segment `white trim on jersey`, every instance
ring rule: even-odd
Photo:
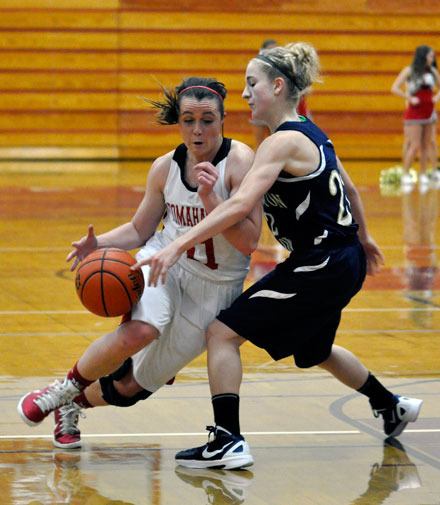
[[[318,176],[322,173],[326,166],[326,160],[323,148],[323,145],[320,145],[319,148],[321,156],[321,163],[317,170],[309,174],[304,176],[288,178],[279,177],[278,176],[277,181],[290,183],[295,182],[297,182],[307,180],[314,178]]]

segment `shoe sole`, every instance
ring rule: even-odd
[[[25,398],[25,396],[20,399],[20,400],[17,406],[17,411],[21,418],[28,426],[33,427],[37,426],[43,421],[35,422],[30,420],[25,414],[22,408],[22,405]]]
[[[413,399],[413,407],[406,413],[405,420],[400,423],[391,433],[386,436],[390,437],[395,437],[401,434],[407,426],[409,422],[415,422],[419,415],[423,402],[423,400]]]
[[[53,441],[53,445],[58,448],[63,449],[77,449],[81,448],[81,441],[77,442],[73,442],[68,444],[64,444],[57,442],[54,438]]]
[[[176,459],[176,463],[181,466],[189,468],[204,468],[219,469],[230,470],[244,468],[251,466],[254,464],[253,456],[250,455],[246,456],[225,458],[221,460],[217,461],[211,461],[207,460],[203,461],[199,460],[192,460]]]

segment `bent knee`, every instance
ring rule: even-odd
[[[129,321],[123,325],[118,329],[119,343],[124,349],[129,349],[136,352],[144,347],[159,337],[159,331],[149,324],[141,321]]]
[[[144,389],[135,382],[127,382],[124,384],[118,381],[114,381],[111,376],[101,377],[100,381],[102,397],[108,404],[120,407],[129,407],[134,405],[139,401],[147,399],[152,393]]]
[[[131,397],[144,390],[137,382],[132,375],[123,378],[119,381],[113,381],[113,385],[118,393],[125,397]]]
[[[241,337],[233,330],[220,321],[216,319],[208,326],[206,333],[206,340],[208,344],[213,342],[224,341],[230,341],[234,340],[240,345],[246,340]]]

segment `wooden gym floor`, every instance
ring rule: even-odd
[[[83,450],[66,452],[53,449],[51,442],[52,418],[32,429],[23,424],[15,410],[20,395],[63,375],[91,341],[117,324],[117,319],[103,319],[85,312],[75,295],[73,277],[64,261],[71,242],[84,234],[89,223],[93,223],[98,233],[128,220],[140,200],[147,167],[65,163],[59,164],[29,163],[19,168],[3,162],[0,167],[0,494],[1,505],[103,504],[134,505],[215,504],[280,505],[440,505],[440,459],[439,346],[440,306],[437,264],[439,228],[437,216],[438,189],[395,196],[381,194],[378,184],[380,170],[388,163],[345,164],[361,191],[372,234],[382,247],[388,262],[380,275],[367,281],[365,287],[345,311],[337,342],[355,352],[393,391],[425,400],[419,421],[408,428],[397,441],[384,441],[380,420],[374,418],[364,397],[357,395],[318,370],[298,371],[289,359],[275,363],[255,347],[243,346],[245,374],[241,400],[242,428],[252,448],[256,463],[248,472],[192,471],[174,467],[174,452],[206,441],[205,425],[212,422],[204,355],[181,372],[174,385],[165,387],[150,399],[129,409],[105,408],[89,410],[81,421]],[[270,267],[278,253],[264,237],[261,251],[254,255],[250,281]]]

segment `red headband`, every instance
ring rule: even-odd
[[[209,90],[211,92],[215,94],[221,98],[222,101],[223,99],[223,98],[221,94],[215,90],[209,87],[201,85],[192,85],[194,86],[189,86],[183,89],[179,92],[179,96],[180,95],[188,90],[196,88]]]

